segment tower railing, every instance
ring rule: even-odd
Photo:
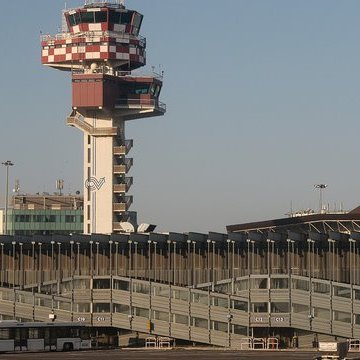
[[[124,38],[122,39],[128,40],[130,36],[137,39],[142,47],[146,47],[146,38],[140,35],[135,36],[135,35],[123,32],[105,31],[89,31],[85,32],[80,32],[75,34],[70,32],[66,32],[55,34],[57,35],[44,34],[40,36],[40,41],[45,42],[59,40],[66,40],[71,39],[75,37],[77,38],[82,37],[88,38],[101,37],[113,37],[119,39]]]
[[[150,99],[152,98],[144,99],[136,98],[128,97],[130,98],[122,99],[116,99],[115,103],[117,107],[141,108],[145,108],[153,107],[163,112],[166,112],[166,104],[165,104],[161,102],[156,99]]]
[[[102,128],[95,128],[89,124],[85,122],[83,117],[81,115],[77,114],[71,114],[67,119],[66,124],[67,122],[67,125],[75,127],[85,132],[94,136],[114,136],[118,135],[118,130],[116,127]]]

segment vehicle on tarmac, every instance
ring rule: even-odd
[[[0,352],[42,351],[67,351],[89,349],[91,348],[91,341],[89,329],[82,324],[62,323],[21,322],[13,321],[0,321]]]

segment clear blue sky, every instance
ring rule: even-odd
[[[291,200],[294,209],[318,208],[318,193],[312,188],[317,182],[330,185],[324,193],[324,202],[350,209],[359,204],[360,170],[358,164],[360,124],[360,2],[356,0],[223,0],[126,0],[127,7],[137,9],[145,15],[142,32],[148,39],[147,66],[160,66],[166,71],[162,99],[168,106],[167,116],[128,123],[126,137],[134,139],[134,166],[131,173],[135,182],[131,192],[134,196],[133,210],[138,211],[139,221],[159,224],[158,231],[225,231],[225,225],[282,217],[289,210]],[[66,192],[82,189],[82,134],[64,125],[71,106],[71,86],[69,74],[42,67],[40,63],[39,32],[56,34],[64,1],[57,0],[19,0],[2,2],[0,16],[2,53],[0,59],[1,84],[0,91],[1,119],[0,142],[0,160],[13,160],[17,164],[11,171],[11,185],[17,177],[24,193],[54,191],[56,178],[64,178]],[[5,170],[0,168],[0,198],[5,195]],[[67,0],[68,7],[83,5],[81,0]]]

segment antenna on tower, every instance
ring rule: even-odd
[[[20,183],[18,179],[15,180],[15,185],[13,191],[15,193],[18,195],[19,195],[20,189]]]
[[[126,5],[125,4],[125,0],[111,0],[113,1],[107,0],[85,0],[85,5],[97,4],[106,4],[104,3],[111,4],[118,4],[122,6]]]
[[[62,191],[64,187],[64,180],[62,179],[58,179],[56,182],[56,189],[59,190],[59,194],[60,196],[62,195]]]

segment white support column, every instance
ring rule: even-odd
[[[114,205],[118,202],[117,198],[114,194],[114,186],[116,178],[114,175],[114,167],[120,159],[119,156],[114,157],[114,146],[125,145],[124,130],[124,121],[120,119],[99,118],[102,116],[106,116],[99,112],[92,115],[89,112],[88,117],[84,118],[84,123],[88,124],[93,129],[92,133],[84,132],[84,232],[86,234],[96,233],[109,234],[114,232]],[[114,135],[114,129],[117,129],[117,135]]]

